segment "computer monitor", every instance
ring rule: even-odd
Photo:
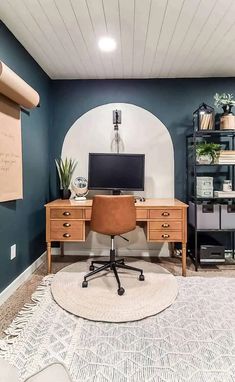
[[[90,153],[89,156],[88,185],[89,190],[112,190],[114,194],[120,194],[120,190],[137,191],[144,190],[145,154],[124,154],[102,153]]]

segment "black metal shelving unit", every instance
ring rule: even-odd
[[[207,130],[199,131],[194,127],[194,132],[186,136],[186,166],[187,202],[192,201],[194,204],[194,226],[189,224],[189,232],[190,236],[189,241],[189,254],[195,266],[195,270],[197,271],[200,264],[200,256],[199,249],[200,239],[199,237],[201,233],[217,235],[219,233],[230,235],[230,248],[234,259],[234,244],[235,242],[234,237],[235,229],[198,229],[197,222],[197,209],[199,205],[204,203],[206,204],[210,203],[219,204],[235,204],[235,198],[217,198],[219,197],[203,198],[197,196],[197,176],[213,176],[215,183],[219,184],[219,177],[225,177],[231,179],[233,188],[235,191],[235,164],[218,164],[214,163],[210,164],[198,164],[196,161],[196,144],[201,141],[204,141],[218,143],[225,146],[225,149],[230,150],[235,150],[235,131],[231,130]]]

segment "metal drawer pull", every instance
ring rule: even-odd
[[[70,212],[66,211],[62,214],[65,216],[70,216],[72,214]]]
[[[167,234],[163,234],[162,237],[163,238],[169,238],[171,236]]]
[[[70,227],[72,225],[69,223],[64,223],[63,226],[66,227]]]
[[[167,228],[171,226],[167,223],[166,223],[162,224],[163,229],[164,228]]]
[[[63,237],[69,238],[71,235],[67,233],[63,234]]]
[[[164,212],[163,211],[162,216],[169,216],[171,214],[168,212]]]

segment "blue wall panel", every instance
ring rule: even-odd
[[[41,98],[41,107],[31,110],[29,115],[21,112],[22,124],[23,168],[23,190],[24,196],[23,200],[0,203],[0,291],[3,289],[30,265],[35,260],[42,254],[45,249],[45,218],[43,205],[48,200],[49,158],[48,138],[50,119],[50,79],[21,45],[2,23],[0,23],[0,59],[4,62],[35,89],[37,90]],[[17,255],[14,260],[10,261],[10,247],[13,243],[17,245]]]

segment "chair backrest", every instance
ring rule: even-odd
[[[120,196],[116,196],[98,195],[93,198],[92,212],[91,221],[91,229],[96,232],[107,235],[119,235],[134,230],[136,226],[136,211],[134,201],[134,197],[130,195]]]

